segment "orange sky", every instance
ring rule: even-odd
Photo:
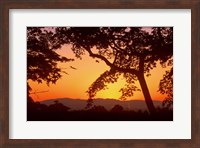
[[[82,60],[76,59],[74,61],[58,65],[69,74],[63,74],[63,77],[57,81],[56,85],[52,84],[48,87],[45,82],[41,84],[36,83],[38,82],[29,81],[33,94],[30,96],[36,101],[40,101],[49,99],[62,98],[88,99],[88,97],[86,92],[89,87],[104,71],[110,69],[104,62],[99,60],[99,63],[96,62],[96,59],[91,58],[87,54],[83,56]],[[157,68],[153,69],[150,77],[146,77],[147,84],[151,95],[153,100],[163,100],[164,96],[157,92],[159,83],[159,79],[160,80],[167,69],[162,68],[158,63]],[[117,99],[122,95],[119,91],[123,86],[125,84],[125,80],[121,76],[117,83],[111,84],[108,85],[108,89],[101,91],[97,93],[96,98],[110,98]],[[71,51],[69,46],[64,46],[57,52],[60,54],[69,58],[75,58]],[[139,100],[143,100],[143,95],[141,91],[135,93],[133,97],[126,99],[128,100],[132,99]],[[41,91],[47,91],[49,92],[34,94],[34,92],[38,92]],[[135,82],[139,89],[140,87],[139,82]],[[70,66],[77,68],[77,70],[70,68]]]

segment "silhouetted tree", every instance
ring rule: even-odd
[[[150,75],[150,70],[155,67],[159,60],[163,68],[170,59],[171,61],[168,65],[172,64],[172,58],[173,41],[172,28],[166,27],[162,27],[152,28],[152,33],[147,32],[138,27],[133,28],[127,27],[103,27],[85,28],[77,27],[73,28],[65,27],[57,27],[55,33],[50,31],[46,31],[39,28],[28,28],[28,62],[28,78],[39,83],[43,80],[49,84],[50,82],[55,83],[61,76],[61,70],[56,67],[58,62],[65,62],[70,60],[59,56],[54,50],[61,47],[62,44],[72,44],[72,49],[77,58],[81,58],[85,51],[87,51],[91,57],[103,60],[111,68],[102,74],[91,86],[88,91],[91,100],[99,90],[105,89],[107,83],[113,83],[117,81],[120,75],[123,75],[127,83],[125,87],[120,90],[122,93],[121,99],[124,99],[133,95],[135,91],[139,90],[134,84],[135,80],[139,80],[148,109],[151,113],[155,113],[155,109],[143,74]],[[161,89],[160,93],[164,93]]]
[[[36,81],[41,84],[43,80],[44,81],[49,85],[51,83],[56,83],[56,82],[62,75],[62,73],[66,73],[58,67],[58,62],[67,62],[73,60],[62,56],[57,53],[56,52],[57,49],[61,48],[61,45],[58,39],[52,31],[45,28],[39,27],[27,27],[27,80],[31,80]],[[29,85],[28,83],[28,94],[31,90],[31,89]]]
[[[59,39],[61,44],[72,44],[72,49],[78,59],[87,51],[91,57],[99,59],[105,62],[110,68],[110,70],[104,72],[90,87],[88,91],[89,99],[93,99],[97,92],[106,88],[106,83],[112,83],[116,82],[121,74],[126,80],[127,84],[120,90],[122,93],[121,99],[124,99],[133,95],[135,91],[141,90],[135,86],[135,81],[139,80],[140,85],[149,111],[153,114],[156,112],[146,81],[144,75],[149,76],[152,69],[155,68],[158,61],[164,67],[167,65],[172,65],[173,47],[173,28],[169,27],[158,27],[152,28],[151,33],[139,27],[57,27],[55,33]]]
[[[173,104],[173,68],[172,68],[168,71],[166,71],[166,72],[163,77],[164,78],[160,81],[159,88],[159,92],[163,94],[167,94],[167,96],[163,102],[163,107],[170,108]]]

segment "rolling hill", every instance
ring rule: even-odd
[[[108,110],[112,109],[115,105],[120,105],[126,110],[135,110],[133,111],[142,110],[147,110],[146,104],[145,101],[141,100],[132,100],[122,101],[114,99],[102,99],[98,98],[100,99],[95,99],[94,98],[93,105],[99,105],[103,106]],[[39,102],[42,104],[50,105],[55,103],[55,101],[58,101],[64,105],[70,108],[70,110],[79,110],[84,109],[87,104],[86,100],[79,99],[63,98],[57,98],[59,99],[54,99],[46,100]],[[160,107],[162,106],[162,102],[160,101],[154,101],[155,108],[156,107]]]

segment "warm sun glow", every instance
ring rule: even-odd
[[[173,121],[173,27],[46,27],[42,28],[36,27],[28,27],[27,32],[27,121]]]
[[[86,92],[91,84],[105,71],[110,68],[102,61],[92,58],[86,53],[82,58],[82,60],[76,58],[74,61],[65,63],[59,64],[59,67],[64,71],[68,73],[66,74],[63,73],[63,77],[56,82],[56,85],[51,83],[48,87],[45,82],[39,84],[30,80],[29,82],[32,89],[31,96],[35,101],[40,101],[50,99],[61,98],[88,99],[88,96]],[[153,100],[163,100],[165,96],[160,94],[158,91],[157,92],[160,79],[162,79],[163,75],[167,69],[161,67],[158,62],[156,69],[155,67],[151,72],[151,76],[145,77]],[[109,98],[118,99],[122,95],[119,91],[125,84],[125,80],[121,76],[116,83],[107,85],[107,89],[98,92],[95,98]],[[60,54],[69,58],[75,58],[73,52],[71,51],[69,46],[64,46],[57,52]],[[144,100],[143,93],[140,91],[135,92],[134,96],[126,99],[140,100]],[[136,82],[136,87],[140,88],[139,82]]]

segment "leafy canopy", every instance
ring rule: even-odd
[[[41,84],[43,80],[44,81],[49,85],[51,83],[56,83],[57,80],[61,77],[64,72],[58,67],[58,63],[61,62],[68,62],[73,60],[69,59],[58,54],[57,52],[55,51],[61,47],[60,40],[55,36],[55,32],[54,34],[53,31],[43,28],[39,27],[28,27],[27,30],[27,79],[30,80],[36,81]],[[28,85],[29,90],[32,89]]]
[[[159,63],[164,67],[168,66],[172,66],[173,62],[172,60],[173,54],[173,28],[169,27],[159,27],[151,28],[151,31],[146,31],[145,29],[138,27],[58,27],[54,29],[59,39],[61,44],[72,44],[72,49],[78,59],[87,51],[91,57],[100,59],[106,63],[110,68],[110,70],[103,72],[89,88],[87,91],[91,100],[95,96],[98,91],[105,89],[108,83],[113,83],[117,81],[120,76],[123,76],[127,82],[125,86],[120,90],[122,93],[121,99],[124,99],[128,97],[133,96],[134,92],[140,90],[140,89],[136,87],[134,82],[139,78],[144,75],[150,76],[150,70],[156,67],[157,63]],[[169,93],[172,88],[172,75],[168,80],[169,82],[166,81],[166,74],[160,84],[159,89],[160,93]],[[164,82],[170,83],[165,85]]]

